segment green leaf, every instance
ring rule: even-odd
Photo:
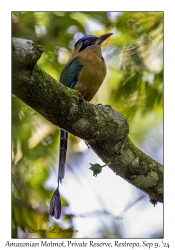
[[[91,167],[88,169],[91,169],[93,172],[93,176],[95,176],[95,177],[100,173],[101,173],[103,167],[107,166],[105,165],[101,166],[101,165],[97,163],[95,164],[91,164],[90,162]]]

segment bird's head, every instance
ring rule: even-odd
[[[114,33],[109,33],[104,35],[103,35],[99,37],[98,37],[91,35],[87,35],[81,38],[76,42],[75,46],[75,50],[79,52],[80,52],[87,48],[91,46],[98,45],[100,46],[107,38],[113,34]]]

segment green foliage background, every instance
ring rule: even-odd
[[[84,35],[91,33],[97,36],[111,32],[115,33],[102,46],[103,53],[108,69],[108,73],[105,81],[92,102],[111,105],[115,109],[122,113],[127,119],[130,126],[130,136],[134,143],[138,145],[142,143],[149,132],[156,126],[162,128],[163,120],[163,13],[159,12],[121,12],[116,14],[108,12],[12,12],[12,36],[32,40],[36,43],[44,46],[44,53],[38,63],[41,68],[58,80],[62,69],[72,53],[75,42]],[[74,236],[73,232],[57,234],[49,232],[49,228],[57,227],[61,226],[49,217],[49,202],[54,190],[49,190],[45,187],[45,183],[51,172],[55,170],[58,159],[59,137],[59,129],[45,120],[42,116],[19,100],[14,96],[12,96],[12,238],[18,238],[17,225],[25,232],[25,237],[70,238]],[[75,146],[79,143],[79,139],[70,135],[69,150],[69,156],[73,155]],[[66,216],[63,211],[63,218],[66,223],[68,228],[73,228],[72,220],[71,216]],[[30,230],[39,228],[46,229],[46,233],[42,236],[42,232],[30,233]],[[62,202],[63,206],[68,206],[67,202],[62,197]]]

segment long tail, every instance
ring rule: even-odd
[[[65,171],[66,156],[67,150],[68,134],[69,133],[63,130],[61,130],[60,133],[60,149],[59,162],[58,179],[58,183],[60,182],[61,184],[63,177],[64,179]]]
[[[63,178],[64,178],[65,170],[66,156],[67,148],[68,136],[68,132],[61,130],[60,133],[60,150],[59,161],[58,178],[58,186],[53,195],[50,202],[50,215],[58,219],[61,217],[61,204],[59,190],[59,183],[61,183]]]

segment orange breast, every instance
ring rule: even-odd
[[[78,90],[81,93],[85,100],[90,101],[94,96],[100,87],[105,77],[106,73],[106,67],[103,59],[98,49],[98,51],[94,51],[91,49],[84,49],[86,50],[82,51],[81,56],[78,57],[80,62],[83,66],[82,70],[80,72],[78,77],[78,81],[74,89]]]

